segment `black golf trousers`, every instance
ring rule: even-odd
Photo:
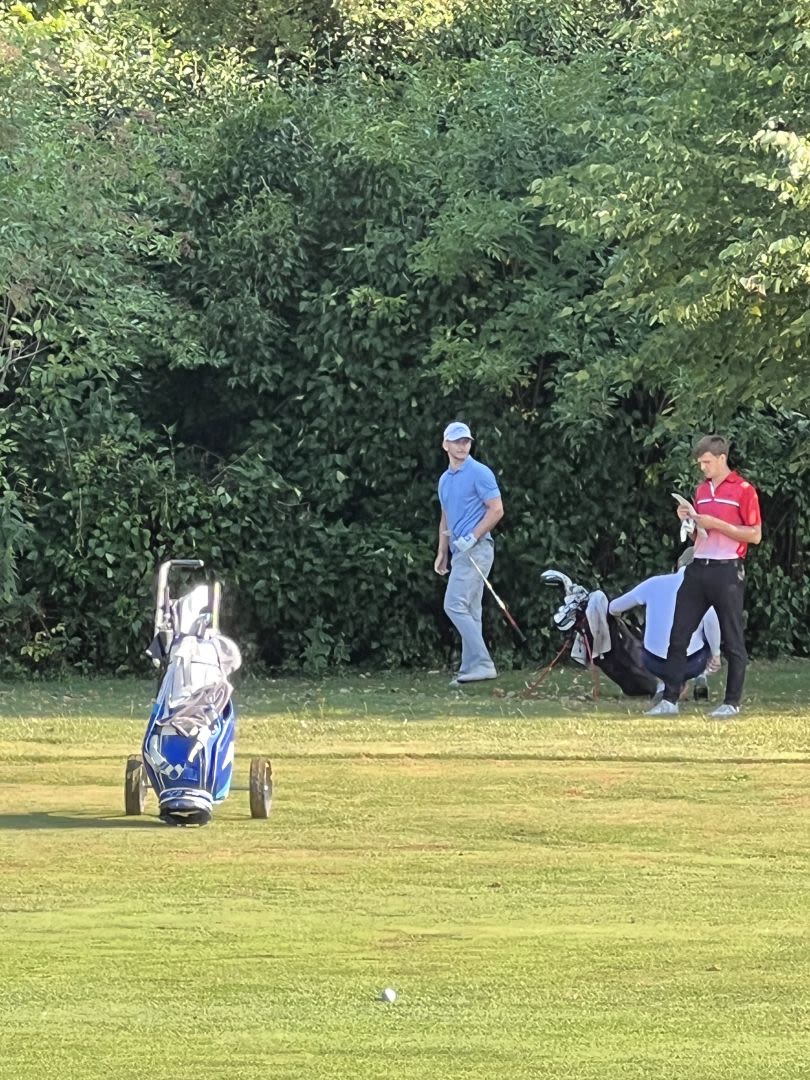
[[[664,675],[666,701],[677,703],[681,687],[684,681],[687,659],[686,652],[690,639],[708,609],[714,606],[720,624],[722,647],[728,663],[725,697],[725,703],[739,707],[744,683],[747,660],[743,628],[743,610],[745,570],[743,560],[719,561],[695,559],[686,569],[683,581],[678,592]]]

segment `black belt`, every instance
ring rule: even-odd
[[[726,559],[694,558],[693,557],[692,564],[705,565],[703,566],[714,565],[721,565],[738,564],[744,561],[740,558]]]

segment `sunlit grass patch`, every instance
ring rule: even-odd
[[[617,1080],[629,1077],[745,1078],[805,1076],[808,1048],[806,881],[810,863],[809,666],[753,666],[745,714],[732,723],[717,723],[691,703],[676,721],[656,722],[602,681],[598,701],[583,691],[582,675],[565,669],[544,697],[522,697],[525,675],[509,673],[493,688],[451,691],[445,675],[349,675],[322,680],[245,681],[238,687],[237,788],[202,831],[160,826],[152,799],[142,819],[123,816],[123,761],[139,748],[153,687],[147,679],[3,687],[0,804],[0,1076],[23,1080],[128,1080],[196,1075],[214,1080],[252,1080],[257,1076],[336,1078],[384,1075],[389,1078],[536,1077]],[[267,753],[275,768],[275,806],[268,822],[250,819],[245,790],[247,759]],[[395,1003],[377,1000],[384,985],[398,990]]]

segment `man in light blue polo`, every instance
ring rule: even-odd
[[[488,577],[494,560],[494,542],[490,532],[504,515],[503,504],[496,478],[491,469],[471,457],[472,435],[467,424],[455,420],[444,431],[442,447],[448,456],[449,467],[439,479],[438,488],[441,511],[437,553],[433,568],[440,575],[449,574],[443,609],[460,633],[462,648],[460,668],[451,685],[494,679],[497,671],[482,636],[482,604],[484,577]]]

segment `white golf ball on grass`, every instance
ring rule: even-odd
[[[393,1003],[397,997],[396,991],[389,987],[385,987],[380,994],[380,999],[386,1002]]]

